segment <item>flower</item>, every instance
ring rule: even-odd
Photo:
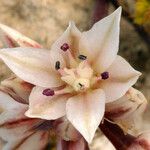
[[[11,74],[11,76],[10,77],[10,72],[2,62],[0,60],[1,69],[4,69],[4,72],[2,72],[5,76],[6,79],[6,73],[9,74],[9,78],[2,81],[0,87],[0,149],[26,149],[27,146],[30,150],[36,149],[39,150],[44,148],[46,146],[48,142],[49,132],[45,130],[39,130],[38,127],[44,123],[44,120],[38,119],[33,119],[29,118],[24,115],[28,108],[28,98],[30,93],[33,86],[33,85],[30,84],[22,80]],[[18,46],[25,47],[35,47],[40,46],[39,44],[16,31],[2,24],[0,24],[0,33],[1,35],[0,40],[2,41],[3,47],[14,47]],[[34,140],[35,145],[31,144]]]
[[[109,103],[106,104],[106,106],[105,117],[111,121],[112,121],[117,124],[123,129],[125,133],[128,133],[130,131],[137,131],[140,125],[142,115],[145,110],[147,106],[147,101],[143,94],[139,91],[131,87],[124,96],[117,100],[113,102]]]
[[[16,146],[18,145],[19,148],[24,148],[25,146],[31,149],[40,149],[46,146],[48,142],[48,139],[52,133],[56,134],[59,139],[62,139],[74,141],[78,140],[81,136],[68,120],[64,117],[52,122],[53,121],[47,121],[39,119],[31,119],[27,117],[24,116],[24,113],[27,109],[29,102],[29,96],[31,91],[33,87],[33,85],[24,81],[17,77],[13,74],[9,74],[9,78],[6,79],[1,81],[0,91],[0,98],[1,102],[0,104],[0,108],[5,108],[1,111],[0,118],[0,124],[4,117],[8,117],[5,123],[4,122],[0,128],[0,149],[4,148],[6,147],[11,149]],[[42,47],[42,46],[18,32],[11,28],[4,25],[0,24],[0,31],[2,35],[1,37],[4,45],[4,47],[14,47],[18,45],[22,47],[38,47],[36,46]],[[2,104],[6,101],[7,103],[7,96],[4,95],[7,95],[11,97],[10,100],[6,106],[4,107],[5,104]],[[32,141],[37,142],[36,147],[30,147],[33,145],[29,145]],[[11,135],[13,132],[13,138],[14,142],[10,142],[9,134]],[[4,137],[4,132],[3,134],[4,129],[7,129],[5,133],[7,137]],[[25,107],[19,107],[19,109],[14,109],[21,105]],[[11,103],[13,103],[14,107],[10,107]],[[3,113],[7,113],[7,116],[4,116]],[[26,127],[25,131],[24,132],[23,128]],[[17,117],[22,116],[22,119]],[[41,136],[42,138],[44,140],[41,140]],[[7,107],[8,107],[10,108],[8,110]],[[5,66],[5,64],[2,65]],[[17,139],[14,138],[17,137]],[[20,145],[17,144],[20,143]]]
[[[17,149],[22,149],[22,150],[27,148],[31,150],[40,150],[44,148],[47,145],[48,141],[49,132],[45,130],[38,130],[38,126],[44,122],[44,120],[38,119],[34,119],[27,117],[23,114],[27,111],[28,107],[28,105],[21,102],[19,96],[14,92],[10,89],[4,86],[0,86],[0,149],[4,150],[4,149],[8,150]],[[35,144],[30,144],[34,141]],[[23,88],[25,92],[25,90],[27,89]],[[26,102],[26,100],[23,101]]]
[[[88,143],[91,143],[96,130],[103,118],[105,109],[105,103],[113,102],[123,96],[128,90],[137,80],[140,75],[140,73],[132,68],[126,60],[117,55],[119,44],[119,28],[121,12],[121,8],[118,8],[115,12],[98,22],[88,31],[81,33],[77,28],[73,22],[70,22],[69,26],[63,34],[52,46],[50,51],[39,48],[24,48],[20,47],[0,50],[0,57],[5,63],[18,77],[27,82],[35,85],[29,97],[29,110],[25,113],[27,117],[38,118],[49,120],[54,120],[64,116],[66,116],[75,128],[81,133]]]

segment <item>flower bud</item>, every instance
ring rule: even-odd
[[[2,90],[11,95],[12,97],[13,95],[17,96],[16,98],[14,97],[15,100],[17,97],[17,101],[20,101],[24,103],[28,103],[28,98],[31,91],[33,87],[33,85],[26,82],[14,76],[9,77],[11,78],[6,79],[1,82],[1,90]]]
[[[105,117],[111,121],[115,122],[116,123],[126,132],[129,130],[134,131],[139,127],[140,126],[138,126],[141,120],[142,113],[143,113],[146,107],[147,103],[147,101],[144,96],[141,92],[133,88],[130,88],[126,94],[123,97],[116,101],[109,103],[106,104],[106,110]]]

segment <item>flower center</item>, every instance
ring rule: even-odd
[[[73,85],[74,90],[77,91],[84,91],[90,87],[90,81],[88,79],[80,78],[76,80],[75,81]]]
[[[90,88],[91,84],[90,82],[93,75],[93,71],[89,65],[88,64],[86,60],[84,61],[83,61],[75,68],[69,69],[65,68],[62,70],[60,70],[61,75],[61,79],[71,86],[75,91],[84,91],[89,88]]]
[[[55,92],[51,89],[46,89],[43,91],[43,95],[47,96],[51,96],[56,95],[62,93],[75,91],[78,92],[83,92],[91,88],[95,88],[95,85],[97,85],[97,82],[101,80],[105,80],[109,78],[109,72],[104,72],[102,73],[98,76],[94,75],[93,69],[91,67],[88,62],[88,60],[87,56],[83,55],[79,55],[78,58],[81,62],[79,64],[77,61],[73,56],[70,51],[70,48],[68,44],[66,43],[65,43],[59,48],[64,51],[68,57],[68,61],[70,62],[70,68],[60,68],[60,60],[56,61],[55,65],[55,69],[59,72],[61,76],[61,80],[62,80],[67,83],[68,87],[67,85],[66,88],[60,91],[55,91]]]

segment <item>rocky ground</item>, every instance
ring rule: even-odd
[[[69,20],[74,20],[81,31],[88,29],[91,23],[92,13],[93,13],[94,1],[92,0],[71,0],[73,1],[65,0],[11,0],[13,1],[7,0],[0,0],[0,22],[4,24],[8,25],[16,29],[26,35],[37,41],[43,45],[47,48],[51,48],[50,47],[52,43],[64,30],[67,27]],[[149,51],[150,51],[145,43],[135,30],[131,24],[124,19],[123,18],[121,22],[120,51],[120,55],[124,56],[136,69],[141,71],[143,74],[136,85],[136,88],[142,90],[149,102],[150,98],[150,58]],[[144,121],[143,125],[145,129],[149,129],[150,117],[149,106],[144,116]],[[102,146],[107,145],[108,141],[107,142],[105,138]],[[91,149],[96,150],[97,146],[93,144]],[[0,69],[1,73],[7,68],[1,67]],[[96,139],[97,143],[101,143],[97,137]],[[105,149],[112,149],[111,145],[110,148]]]

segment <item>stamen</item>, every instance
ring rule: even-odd
[[[60,69],[60,61],[57,61],[55,64],[55,69],[58,70]]]
[[[103,72],[101,75],[102,79],[105,80],[109,78],[109,72]]]
[[[84,55],[80,55],[77,57],[81,60],[86,60],[87,58],[88,57]]]
[[[66,43],[64,43],[60,48],[62,49],[60,50],[67,51],[69,49],[69,45]]]
[[[69,86],[66,87],[60,90],[56,91],[55,90],[55,95],[65,94],[70,93],[74,92],[73,91],[73,89]]]
[[[76,67],[77,65],[77,63],[75,59],[70,51],[67,51],[67,53],[70,63],[71,68],[72,67]]]
[[[79,84],[81,88],[83,86],[80,82]]]
[[[82,90],[84,89],[84,85],[80,83],[78,83],[80,87],[81,91]]]
[[[68,49],[70,48],[69,45],[67,43],[65,43],[59,48],[65,52],[67,51],[67,54],[69,58],[70,64],[72,67],[76,67],[77,63],[75,60],[72,54],[71,53]],[[67,51],[68,50],[68,51]]]
[[[43,90],[42,94],[46,96],[53,96],[55,94],[54,90],[48,88],[44,90]]]

